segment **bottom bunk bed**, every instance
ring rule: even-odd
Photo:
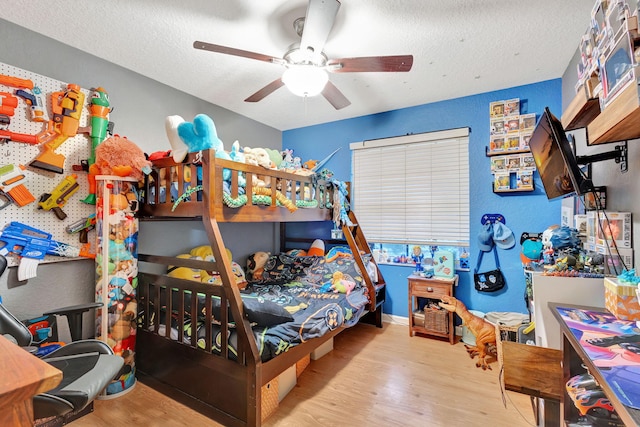
[[[273,380],[345,328],[355,325],[368,310],[368,290],[353,258],[343,257],[331,262],[322,256],[300,257],[280,254],[271,256],[263,275],[239,292],[243,307],[243,321],[236,322],[222,286],[210,285],[160,274],[140,273],[138,279],[138,294],[140,306],[137,340],[137,367],[142,380],[210,417],[227,425],[260,425],[266,413],[264,397]],[[159,264],[167,267],[179,265],[194,268],[202,267],[209,262],[140,254],[141,263]],[[331,278],[339,276],[356,284],[346,293],[326,291]],[[250,327],[247,342],[241,339],[247,323]],[[255,345],[257,353],[249,351]]]

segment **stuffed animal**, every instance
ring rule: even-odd
[[[355,287],[356,283],[347,276],[345,276],[341,271],[337,271],[333,273],[331,283],[331,288],[334,293],[344,293],[348,296]]]
[[[165,130],[171,146],[172,147],[171,154],[175,162],[179,163],[183,161],[187,155],[189,150],[187,146],[178,134],[178,126],[186,121],[181,116],[177,115],[165,117]]]
[[[139,181],[143,180],[143,175],[151,173],[151,162],[147,160],[143,152],[137,145],[126,138],[115,135],[108,138],[96,147],[96,159],[94,164],[90,166],[89,173],[97,175],[114,175],[122,177],[132,177]]]
[[[320,239],[316,239],[311,245],[308,251],[307,252],[307,256],[325,256],[325,246],[324,241]]]
[[[186,267],[169,266],[167,274],[170,277],[196,281],[199,282],[201,281],[201,271],[198,269],[194,269]],[[188,254],[179,254],[176,258],[202,260],[202,258]]]
[[[240,146],[239,141],[236,140],[232,145],[231,151],[229,154],[231,160],[242,163],[246,163],[245,159],[245,155],[240,150]],[[238,178],[238,183],[239,187],[245,187],[246,183],[246,180],[243,173],[239,173]],[[242,189],[241,194],[245,193]]]
[[[247,274],[251,276],[255,280],[260,280],[264,271],[264,268],[270,256],[270,253],[261,251],[255,253],[251,255],[247,258]]]
[[[193,122],[183,122],[178,124],[177,128],[177,132],[181,140],[186,144],[188,151],[193,153],[208,149],[215,149],[215,158],[221,158],[227,160],[231,160],[230,155],[225,151],[223,142],[219,139],[214,122],[207,114],[199,114],[194,117]],[[231,177],[231,171],[227,169],[223,169],[223,180],[228,181]]]
[[[254,148],[244,147],[245,162],[248,164],[258,165],[269,169],[273,168],[273,163],[266,149],[262,148]]]

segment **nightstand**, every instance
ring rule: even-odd
[[[457,274],[452,279],[432,277],[433,278],[427,278],[415,275],[408,276],[408,300],[409,334],[413,337],[416,333],[440,337],[448,338],[451,344],[455,344],[455,330],[453,326],[453,314],[446,310],[436,310],[426,312],[422,311],[418,311],[418,298],[424,298],[436,300],[441,300],[441,296],[454,296],[453,290],[458,280]]]

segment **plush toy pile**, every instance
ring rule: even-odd
[[[219,285],[221,285],[222,281],[220,276],[217,272],[183,267],[170,266],[167,275],[172,277]],[[192,248],[188,254],[180,254],[176,256],[179,258],[207,261],[215,261],[211,247],[207,245]],[[247,284],[244,272],[241,266],[233,260],[231,252],[227,248],[226,252],[232,268],[232,272],[235,278],[235,282],[239,289],[244,289]]]

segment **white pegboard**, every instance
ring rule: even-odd
[[[69,235],[65,230],[66,226],[80,219],[95,213],[95,206],[80,202],[88,193],[87,173],[82,171],[74,172],[71,166],[89,158],[91,146],[91,140],[88,134],[78,134],[74,137],[69,138],[54,151],[65,156],[64,172],[60,174],[28,166],[41,152],[42,146],[12,141],[0,142],[0,166],[10,164],[27,166],[26,172],[27,178],[25,185],[37,200],[22,207],[12,204],[0,211],[0,227],[4,228],[10,221],[17,221],[51,234],[52,239],[75,246],[80,247],[78,234]],[[53,211],[38,210],[38,200],[42,194],[49,193],[66,177],[76,172],[79,189],[68,200],[62,208],[67,216],[64,220],[59,220]],[[51,93],[63,91],[67,88],[67,83],[59,81],[0,62],[0,74],[31,80],[42,92],[47,113],[52,119],[51,104]],[[18,97],[18,103],[9,126],[4,128],[14,133],[36,134],[42,131],[48,124],[31,121],[30,108],[23,99]],[[89,107],[91,98],[89,90],[81,89],[85,96],[79,127],[86,127],[89,122]],[[0,84],[0,91],[15,95],[17,88]],[[43,262],[53,262],[66,261],[70,259],[47,255]],[[7,257],[10,266],[15,266],[19,264],[18,256]],[[89,233],[89,241],[94,247],[95,231]],[[5,243],[0,243],[1,248]]]

